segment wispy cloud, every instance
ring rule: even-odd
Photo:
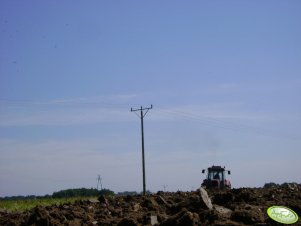
[[[43,109],[27,111],[12,112],[1,113],[0,120],[0,126],[43,126],[60,125],[64,126],[69,125],[80,125],[97,123],[106,122],[114,122],[127,121],[131,120],[130,113],[124,109],[115,109],[105,107],[87,108],[76,108],[72,108],[54,109]]]
[[[48,100],[29,100],[23,99],[25,100],[19,99],[21,100],[5,99],[1,98],[0,101],[0,106],[3,107],[7,107],[11,106],[13,107],[24,106],[28,107],[37,106],[50,106],[61,105],[65,106],[74,105],[79,105],[100,104],[116,106],[121,105],[128,102],[129,101],[134,99],[138,96],[135,94],[118,94],[116,95],[98,96],[86,97],[68,98],[64,98]]]
[[[125,103],[122,105],[113,102],[110,104],[104,104],[98,101],[97,104],[93,104],[94,102],[93,98],[86,100],[82,99],[72,100],[56,100],[45,102],[46,106],[42,106],[42,102],[37,106],[32,107],[30,105],[38,103],[33,103],[18,105],[12,108],[3,108],[0,112],[0,126],[43,126],[60,125],[64,126],[73,125],[79,125],[92,124],[106,122],[122,122],[136,120],[132,113],[130,111],[130,103]],[[151,116],[148,120],[157,121],[186,120],[211,121],[217,123],[227,123],[230,121],[243,121],[248,123],[257,121],[258,122],[271,121],[271,116],[259,114],[254,112],[247,112],[241,109],[243,107],[238,103],[223,104],[207,105],[191,105],[167,107],[158,107],[154,106],[154,109],[150,111]],[[128,97],[120,97],[122,99]]]
[[[136,101],[136,95],[118,95],[114,96],[67,99],[45,101],[38,104],[34,102],[18,104],[14,106],[0,108],[0,127],[45,126],[67,126],[90,125],[105,123],[121,123],[138,121],[134,114],[130,112],[130,107],[134,106],[130,102]],[[281,133],[285,132],[285,124],[300,123],[300,118],[285,114],[279,115],[253,109],[246,110],[244,103],[238,102],[221,102],[221,103],[182,105],[175,105],[164,107],[154,105],[154,108],[149,112],[150,116],[146,119],[150,121],[170,122],[175,121],[179,122],[184,121],[194,122],[214,128],[220,128],[233,131],[246,132],[253,132],[259,134],[275,134],[277,125],[281,122],[283,123]]]
[[[136,95],[130,95],[124,95],[102,96],[86,98],[63,99],[59,99],[43,101],[21,101],[1,100],[0,122],[0,126],[26,126],[47,125],[45,126],[54,125],[77,125],[107,122],[127,121],[131,120],[128,101],[135,99]]]
[[[47,103],[51,104],[99,104],[110,104],[115,105],[125,103],[137,97],[137,95],[135,94],[128,94],[120,95],[122,94],[118,95],[114,95],[102,96],[89,97],[85,97],[66,99],[60,99],[52,100]]]

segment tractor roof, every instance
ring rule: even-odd
[[[214,164],[212,167],[208,167],[208,171],[224,171],[225,169],[225,167],[218,166],[214,166]]]

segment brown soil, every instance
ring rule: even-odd
[[[208,191],[213,206],[212,210],[199,191],[191,192],[178,192],[174,193],[164,192],[146,196],[106,197],[101,197],[97,200],[78,201],[74,204],[69,204],[45,207],[39,206],[29,211],[21,213],[11,213],[4,211],[0,211],[0,225],[6,226],[21,225],[41,225],[45,226],[74,225],[102,225],[107,226],[111,225],[124,226],[152,225],[169,226],[181,225],[185,226],[208,225],[281,225],[269,218],[266,213],[268,207],[275,205],[282,206],[286,206],[292,209],[301,217],[301,185],[286,185],[269,188],[245,188],[226,190],[220,190]],[[292,225],[301,225],[300,218],[297,223]]]

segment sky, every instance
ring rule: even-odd
[[[259,1],[177,1],[136,1],[73,1],[1,0],[0,5],[0,197],[19,195],[43,195],[70,188],[96,188],[97,176],[101,176],[103,187],[116,191],[142,191],[141,136],[140,119],[131,109],[154,106],[144,117],[146,188],[153,192],[165,189],[171,191],[197,189],[205,177],[200,171],[212,165],[226,166],[231,172],[230,179],[233,187],[258,187],[268,183],[300,182],[301,138],[301,107],[300,103],[301,87],[301,1]]]

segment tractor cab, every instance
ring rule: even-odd
[[[203,186],[207,188],[219,188],[217,189],[224,188],[231,188],[231,184],[229,180],[226,180],[226,176],[227,172],[230,176],[230,171],[226,170],[225,167],[218,166],[214,166],[214,164],[212,167],[208,167],[207,171],[207,175],[206,179],[203,180],[202,186]],[[207,170],[202,170],[202,173],[205,173],[206,171]]]

